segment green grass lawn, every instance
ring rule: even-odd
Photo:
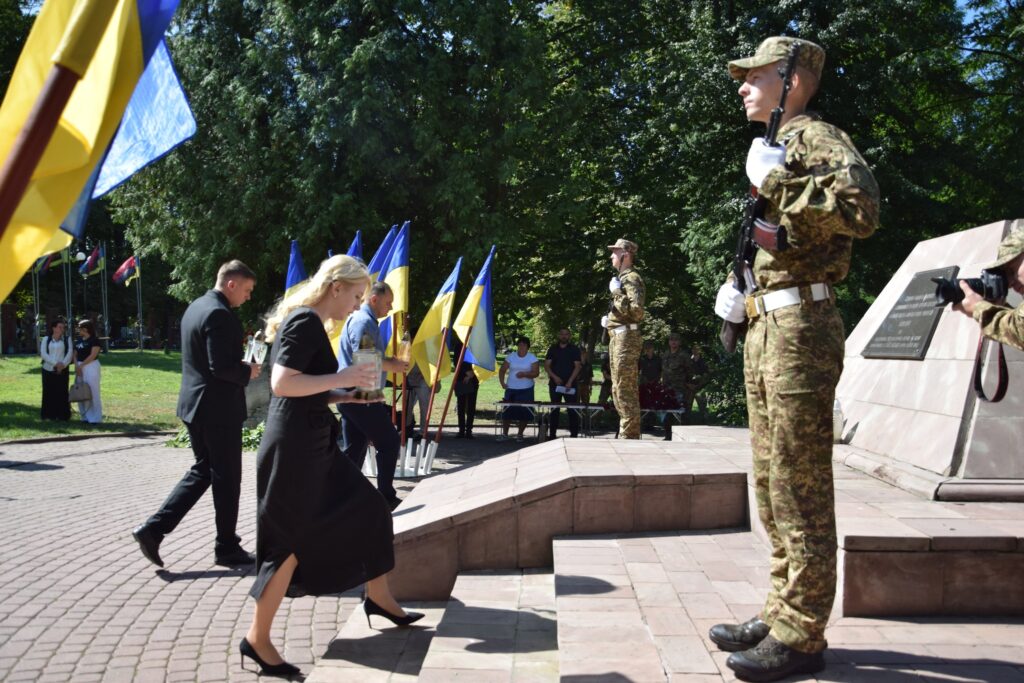
[[[180,353],[165,354],[161,351],[116,350],[101,355],[101,386],[104,420],[100,425],[87,425],[78,420],[77,405],[72,404],[72,420],[68,422],[42,421],[39,415],[41,396],[41,364],[38,356],[0,356],[0,441],[14,439],[83,433],[165,430],[178,428],[180,424],[174,414],[180,382]]]

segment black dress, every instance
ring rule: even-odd
[[[389,571],[394,566],[392,517],[386,501],[347,457],[343,457],[337,445],[339,425],[326,402],[326,393],[296,398],[272,397],[257,460],[257,576],[249,595],[258,599],[272,576],[292,552],[299,562],[287,591],[288,597],[341,593]],[[301,307],[293,310],[281,325],[271,351],[271,366],[275,363],[313,376],[337,372],[337,362],[319,316],[309,308]]]

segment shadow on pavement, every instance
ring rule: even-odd
[[[25,461],[18,461],[0,460],[0,469],[15,469],[23,471],[38,471],[63,469],[62,465],[53,465],[44,463]]]
[[[181,572],[173,572],[161,569],[156,571],[156,575],[161,579],[168,583],[180,581],[192,581],[202,579],[213,579],[231,577],[240,577],[254,575],[255,571],[254,567],[235,570],[225,569],[197,570]]]

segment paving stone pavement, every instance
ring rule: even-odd
[[[0,444],[0,660],[0,681],[216,681],[255,680],[255,674],[240,668],[237,646],[251,619],[252,602],[247,595],[253,574],[219,567],[213,563],[214,521],[212,498],[207,494],[160,547],[167,571],[160,571],[143,558],[129,532],[153,513],[193,461],[191,450],[164,447],[165,436],[101,438],[28,444]],[[307,671],[328,646],[359,599],[353,591],[342,596],[285,600],[276,623],[276,641],[284,644],[284,656]],[[243,454],[243,480],[238,531],[246,548],[255,548],[255,456]]]

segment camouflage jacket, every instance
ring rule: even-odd
[[[973,317],[980,323],[983,335],[996,341],[1024,350],[1024,301],[1014,309],[985,301],[977,303],[973,311]]]
[[[759,190],[768,203],[765,219],[786,227],[790,248],[776,253],[760,248],[755,259],[754,272],[758,287],[768,291],[817,282],[835,283],[844,279],[848,272],[853,238],[866,238],[877,229],[879,218],[879,188],[865,161],[844,132],[810,114],[801,114],[790,120],[779,132],[779,138],[786,146],[786,165],[771,169]]]
[[[613,329],[622,325],[640,323],[644,316],[645,286],[638,272],[632,267],[619,272],[618,277],[623,287],[612,293],[612,307],[608,315],[608,328]]]
[[[681,349],[676,352],[666,351],[662,356],[662,382],[667,386],[678,391],[682,391],[687,383],[691,373],[691,365],[689,353]]]

